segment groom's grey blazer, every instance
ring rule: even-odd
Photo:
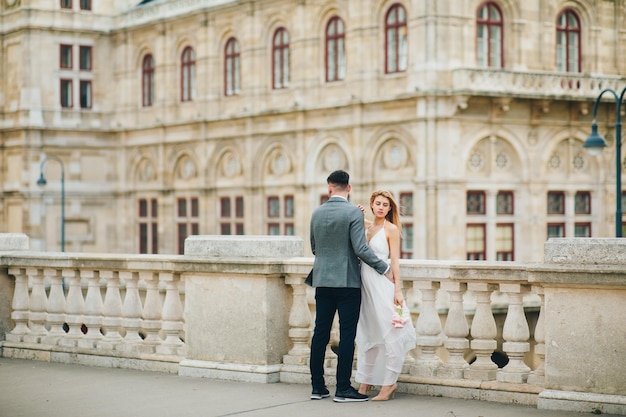
[[[310,240],[312,252],[315,256],[313,271],[313,287],[334,287],[361,288],[360,259],[382,274],[388,269],[388,264],[379,258],[368,246],[365,235],[363,212],[344,198],[339,196],[333,196],[313,212],[310,225]]]

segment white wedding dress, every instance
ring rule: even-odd
[[[356,382],[371,385],[391,385],[395,383],[402,369],[406,353],[416,347],[416,332],[411,318],[402,328],[395,328],[391,322],[392,316],[395,312],[394,299],[395,288],[392,282],[365,263],[361,263],[362,285],[362,299],[356,337],[357,351],[357,370],[355,378]],[[383,260],[389,260],[389,248],[383,226],[370,240],[369,245],[376,254]],[[411,317],[405,301],[403,307],[403,317]]]

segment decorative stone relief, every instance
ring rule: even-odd
[[[228,151],[222,156],[221,161],[221,170],[224,176],[228,177],[232,177],[237,176],[241,174],[241,162],[239,158],[234,152]]]
[[[585,164],[585,160],[582,154],[580,153],[579,153],[574,156],[573,163],[574,168],[579,171],[583,169]]]
[[[557,169],[560,167],[561,163],[561,159],[559,155],[555,153],[550,158],[548,163],[549,167],[553,169]]]
[[[197,169],[195,163],[187,156],[183,156],[178,162],[176,172],[176,179],[181,179],[185,180],[197,177]]]
[[[470,156],[468,163],[469,168],[474,171],[478,171],[482,169],[484,165],[484,159],[481,153],[477,151]]]
[[[144,158],[138,163],[137,174],[137,178],[139,181],[146,182],[156,180],[156,173],[154,169],[153,165],[151,161],[145,158]]]
[[[274,175],[279,176],[291,172],[291,164],[289,158],[287,157],[282,149],[275,149],[270,155],[270,172]]]
[[[408,157],[408,151],[404,145],[397,141],[393,140],[388,142],[383,146],[382,151],[382,161],[385,169],[396,170],[405,167],[407,163]]]
[[[347,161],[345,154],[337,145],[329,145],[322,151],[321,158],[322,164],[324,171],[329,172],[339,169],[345,169]]]
[[[501,152],[497,155],[496,160],[496,166],[501,169],[503,169],[507,166],[508,160],[507,155],[503,152]]]

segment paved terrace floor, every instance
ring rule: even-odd
[[[309,399],[310,390],[308,385],[279,383],[265,384],[235,382],[183,377],[171,374],[120,369],[102,368],[35,361],[0,358],[0,417],[229,417],[233,416],[252,417],[275,417],[279,416],[300,417],[394,417],[582,417],[588,414],[559,411],[547,411],[525,406],[400,394],[389,402],[334,403],[331,398],[314,401]]]

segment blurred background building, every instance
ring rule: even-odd
[[[609,139],[609,151],[598,157],[587,154],[581,145],[589,134],[594,100],[604,87],[626,87],[626,32],[619,27],[626,18],[626,2],[614,1],[499,0],[495,1],[451,0],[2,0],[0,22],[0,232],[26,232],[34,250],[180,254],[189,234],[277,234],[302,236],[308,252],[309,215],[326,197],[328,172],[341,168],[351,172],[352,202],[367,204],[371,191],[382,188],[392,191],[401,204],[404,229],[402,252],[404,258],[542,261],[544,240],[555,236],[607,237],[613,234],[615,198],[626,198],[615,193],[615,101],[600,105],[598,115],[599,131]],[[42,188],[36,182],[43,172],[48,183]]]

